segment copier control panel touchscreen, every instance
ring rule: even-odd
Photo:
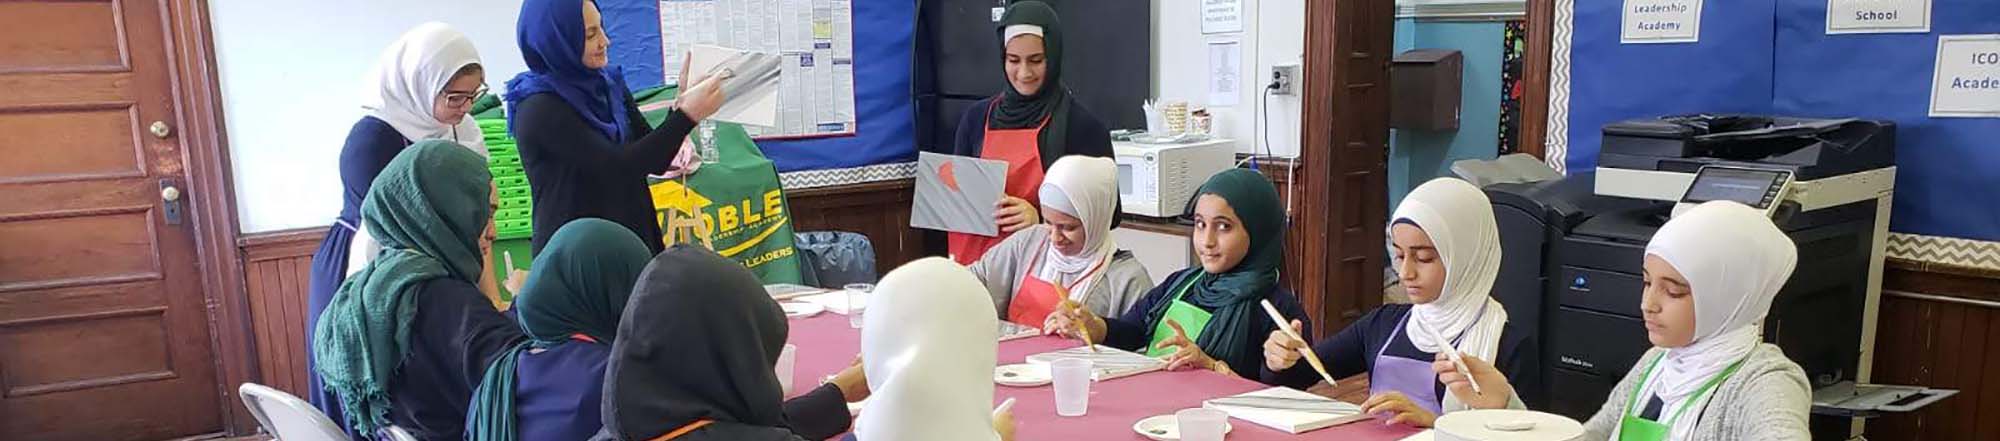
[[[1708,166],[1701,168],[1680,202],[1697,203],[1719,200],[1726,200],[1739,202],[1760,210],[1768,210],[1782,198],[1790,176],[1789,171],[1731,167]]]

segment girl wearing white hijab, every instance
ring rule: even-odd
[[[1707,202],[1667,222],[1647,245],[1644,265],[1646,289],[1641,304],[1650,340],[1654,346],[1612,392],[1605,404],[1586,424],[1587,439],[1706,441],[1737,440],[1808,439],[1809,388],[1804,372],[1776,346],[1762,341],[1762,323],[1775,297],[1796,267],[1797,247],[1763,213],[1735,202]]]
[[[1420,186],[1406,196],[1391,219],[1389,251],[1412,305],[1383,305],[1328,340],[1317,343],[1313,349],[1335,379],[1365,372],[1370,373],[1370,397],[1362,407],[1369,413],[1389,415],[1390,422],[1427,427],[1444,412],[1487,407],[1524,407],[1508,386],[1488,387],[1481,393],[1453,390],[1449,393],[1431,366],[1449,344],[1469,360],[1497,360],[1511,372],[1532,372],[1534,360],[1518,353],[1523,337],[1504,332],[1508,313],[1490,295],[1502,261],[1498,232],[1490,202],[1481,190],[1457,178],[1438,178]],[[1304,389],[1319,379],[1317,375],[1299,362],[1304,342],[1274,331],[1265,344],[1264,382]]]
[[[855,428],[859,441],[911,441],[934,440],[1001,441],[1013,439],[1011,413],[992,414],[994,387],[991,378],[996,361],[998,319],[990,303],[982,295],[981,283],[964,268],[947,259],[933,257],[912,262],[887,274],[872,294],[862,338],[863,365],[872,395]]]
[[[1119,250],[1110,233],[1119,210],[1117,167],[1112,159],[1072,155],[1059,158],[1049,169],[1038,191],[1045,223],[1011,235],[970,266],[970,270],[983,281],[997,312],[1008,321],[1041,328],[1047,317],[1062,302],[1077,302],[1098,316],[1116,316],[1123,313],[1154,287],[1143,265],[1129,252]]]
[[[317,320],[346,276],[364,267],[382,249],[361,227],[360,206],[376,176],[406,147],[420,141],[439,139],[462,144],[485,157],[484,138],[476,123],[465,115],[484,93],[484,72],[477,52],[469,38],[446,24],[432,22],[413,27],[385,50],[369,77],[360,102],[365,115],[352,126],[341,152],[340,169],[345,204],[313,258],[306,329],[309,341]],[[309,375],[308,398],[339,422],[339,409],[329,395],[323,398],[317,375]]]
[[[1585,425],[1585,440],[1652,441],[1808,440],[1809,384],[1803,370],[1774,345],[1762,342],[1762,323],[1774,299],[1796,266],[1797,248],[1762,212],[1732,201],[1707,202],[1667,222],[1655,234],[1646,249],[1641,307],[1650,342],[1654,345],[1612,391],[1599,411]],[[1468,363],[1481,385],[1490,388],[1507,380],[1484,363]],[[1465,384],[1465,378],[1442,361],[1434,366],[1455,392]]]

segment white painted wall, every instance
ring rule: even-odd
[[[526,70],[514,41],[514,25],[521,0],[348,0],[329,2],[242,0],[221,0],[209,2],[214,35],[240,227],[243,233],[329,225],[342,205],[337,159],[347,132],[361,113],[357,106],[365,74],[372,68],[381,50],[406,30],[428,20],[450,23],[473,39],[485,62],[487,81],[496,90],[516,73]]]
[[[1272,65],[1301,64],[1304,38],[1304,0],[1242,0],[1246,19],[1242,33],[1204,35],[1200,32],[1201,0],[1154,0],[1154,95],[1164,100],[1178,99],[1206,107],[1208,99],[1208,42],[1238,40],[1242,56],[1239,76],[1243,79],[1237,105],[1227,107],[1207,106],[1215,120],[1214,129],[1218,136],[1235,140],[1239,153],[1265,152],[1265,127],[1259,125],[1259,114],[1268,115],[1268,151],[1278,156],[1297,156],[1302,107],[1297,95],[1269,97],[1267,111],[1259,112],[1259,98],[1269,80]],[[1303,84],[1294,84],[1295,90],[1302,90]]]

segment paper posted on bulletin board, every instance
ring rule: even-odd
[[[856,128],[853,70],[852,0],[660,0],[660,11],[663,65],[667,83],[678,84],[684,56],[694,44],[708,44],[749,51],[779,54],[782,60],[778,101],[779,115],[777,127],[745,127],[755,139],[795,138],[854,135]]]

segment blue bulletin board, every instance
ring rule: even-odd
[[[1898,124],[1898,178],[1891,228],[1894,232],[2000,242],[2000,118],[1933,118],[1928,115],[1939,35],[2000,34],[2000,0],[1934,0],[1930,33],[1826,34],[1826,0],[1707,1],[1703,6],[1700,42],[1680,44],[1620,44],[1621,1],[1575,0],[1570,40],[1566,167],[1571,171],[1595,168],[1602,125],[1616,120],[1692,112],[1746,112],[1818,117],[1854,117],[1895,120]]]
[[[911,82],[914,29],[916,21],[916,1],[854,1],[853,5],[855,106],[857,124],[856,135],[793,140],[759,140],[757,145],[781,172],[857,167],[877,164],[914,161],[916,153],[915,110]],[[601,0],[599,4],[612,45],[610,56],[613,64],[622,67],[628,83],[635,90],[661,85],[664,80],[658,0]]]

